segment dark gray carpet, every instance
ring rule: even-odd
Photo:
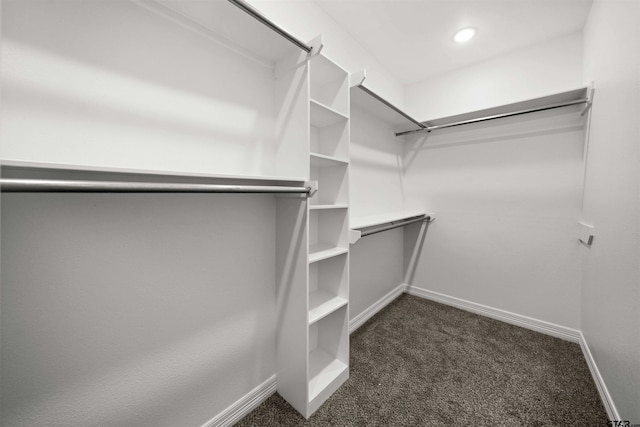
[[[447,306],[405,294],[397,299],[355,332],[351,337],[350,379],[307,421],[276,394],[239,422],[238,426],[549,426],[607,426],[607,416],[579,345]]]

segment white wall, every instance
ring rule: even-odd
[[[582,218],[595,226],[595,237],[592,248],[583,248],[582,331],[622,419],[640,423],[640,273],[638,265],[640,258],[640,126],[640,1],[600,1],[596,0],[584,31],[585,80],[595,80],[597,90],[591,115],[590,138]]]
[[[275,200],[269,196],[182,195],[2,195],[2,274],[1,339],[2,425],[97,425],[201,425],[275,374]],[[133,2],[67,2],[3,1],[2,64],[2,159],[59,163],[101,168],[126,168],[184,174],[274,175],[276,151],[277,88],[270,68],[240,55],[188,26],[182,26]],[[302,179],[308,167],[307,146],[300,157],[289,162],[289,173]]]
[[[402,229],[395,229],[361,238],[356,244],[350,246],[350,320],[354,319],[367,310],[386,295],[398,287],[403,281],[403,236]]]
[[[402,210],[404,201],[402,168],[403,144],[401,138],[396,138],[391,125],[380,120],[361,109],[351,106],[350,181],[350,214],[352,218],[392,212]],[[403,282],[403,235],[401,230],[392,230],[365,237],[350,247],[350,316],[352,320]]]
[[[406,110],[419,120],[430,120],[511,103],[577,88],[583,85],[582,74],[582,33],[575,33],[494,58],[438,76],[432,77],[422,82],[406,86],[405,90]]]
[[[272,69],[240,55],[203,34],[195,24],[181,26],[157,13],[132,2],[27,1],[5,1],[2,46],[3,126],[1,131],[3,160],[56,163],[101,168],[119,168],[182,174],[274,176],[305,178],[304,155],[277,169],[276,162],[280,142],[276,140],[276,92]],[[230,4],[230,12],[242,13]]]
[[[308,41],[322,33],[324,47],[322,52],[341,66],[351,73],[361,71],[364,67],[367,71],[367,86],[402,109],[404,105],[404,86],[349,34],[348,30],[341,27],[334,20],[312,1],[288,0],[275,1],[271,0],[249,0],[249,3],[280,26],[301,40]]]
[[[541,113],[445,130],[415,137],[406,144],[405,167],[405,184],[408,200],[436,215],[436,221],[430,225],[413,277],[413,286],[571,328],[580,329],[580,293],[578,243],[575,232],[581,205],[583,126],[578,113],[574,110]]]
[[[350,178],[350,217],[359,217],[392,212],[402,210],[404,202],[402,163],[404,142],[402,138],[396,138],[391,125],[356,107],[352,107],[351,112]]]
[[[275,373],[275,200],[272,196],[214,195],[4,194],[2,198],[2,426],[200,426]]]

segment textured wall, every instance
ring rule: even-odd
[[[640,423],[640,311],[640,223],[640,128],[638,120],[640,113],[640,1],[595,1],[585,31],[585,79],[595,81],[597,89],[591,119],[583,216],[585,221],[596,226],[593,247],[583,249],[582,331],[622,419]]]
[[[6,194],[2,196],[2,344],[2,426],[200,426],[275,373],[275,200],[272,196],[214,195],[118,195]]]
[[[436,214],[437,219],[430,227],[414,275],[412,285],[421,288],[571,328],[580,329],[579,243],[576,238],[576,226],[580,213],[582,189],[583,123],[575,109],[530,115],[439,131],[416,137],[406,145],[405,166],[405,187],[409,200]]]
[[[402,210],[404,202],[403,179],[401,166],[403,149],[402,141],[394,136],[391,126],[358,108],[352,107],[351,111],[350,216],[357,217],[387,213]],[[353,319],[403,282],[403,235],[401,230],[391,230],[386,232],[364,237],[351,247],[350,317]]]

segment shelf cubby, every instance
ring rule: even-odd
[[[348,209],[321,209],[319,210],[310,210],[309,215],[309,243],[310,261],[337,255],[344,252],[348,251]]]
[[[311,92],[311,99],[325,105],[335,111],[346,115],[349,110],[348,85],[348,74],[340,67],[324,56],[318,56],[312,59],[310,76]]]
[[[346,305],[309,326],[309,365],[308,398],[312,410],[316,410],[314,402],[318,401],[317,406],[348,378],[348,360],[349,356],[348,339],[348,311]]]
[[[348,204],[347,171],[348,168],[346,164],[335,163],[333,166],[318,166],[312,159],[310,170],[310,180],[318,182],[318,188],[316,192],[310,199],[310,205],[316,205]]]
[[[337,117],[333,115],[333,121],[329,120],[332,116],[316,104],[311,102],[310,111],[311,116],[310,139],[310,144],[311,152],[344,161],[348,160],[348,120],[342,116]]]
[[[348,268],[346,253],[341,255],[329,258],[313,263],[309,267],[309,323],[312,324],[338,309],[347,304],[348,300],[347,286],[348,274]]]

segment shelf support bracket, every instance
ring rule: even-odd
[[[312,180],[314,181],[306,181],[304,185],[305,187],[309,187],[310,189],[309,193],[308,194],[308,198],[310,198],[314,196],[318,190],[318,181],[316,180]]]
[[[591,109],[595,92],[595,86],[594,82],[592,82],[588,90],[587,99],[586,104],[580,115],[581,116],[583,116]]]
[[[275,66],[273,72],[274,77],[278,79],[297,69],[306,65],[311,59],[319,54],[323,47],[322,40],[322,36],[320,34],[309,42],[311,49],[309,52],[300,52],[285,58],[278,62]]]
[[[310,41],[307,43],[311,46],[312,50],[308,53],[308,57],[311,58],[320,54],[324,46],[322,40],[322,35],[320,34],[314,38]]]
[[[586,246],[591,246],[593,242],[594,234],[594,226],[590,224],[586,223],[580,220],[578,224],[579,225],[578,240]]]
[[[350,230],[349,231],[349,242],[350,244],[354,244],[358,242],[362,236],[362,234],[361,230],[357,230],[354,229]]]
[[[359,71],[349,75],[349,88],[361,86],[364,82],[365,81],[367,76],[366,73],[366,69],[363,69]]]

